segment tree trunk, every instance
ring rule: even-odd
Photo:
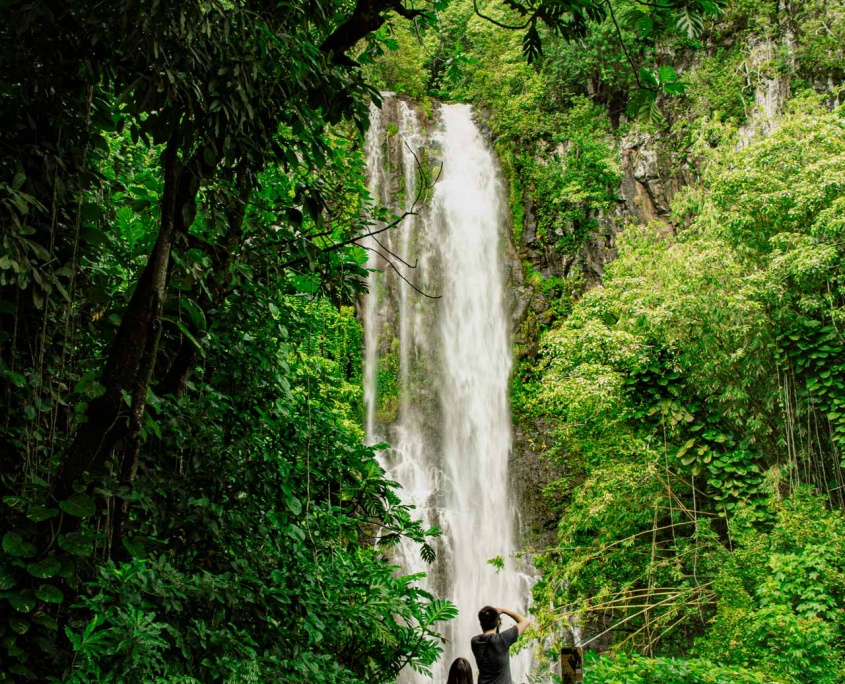
[[[198,188],[192,164],[180,168],[178,160],[178,139],[175,135],[168,143],[163,155],[164,179],[160,231],[150,257],[134,291],[111,349],[101,381],[106,393],[91,402],[86,413],[86,420],[77,433],[52,490],[53,497],[59,502],[73,493],[74,484],[86,470],[101,470],[114,444],[129,431],[139,431],[158,344],[162,309],[165,296],[171,249],[176,232],[184,227],[183,208],[194,201]],[[123,397],[128,394],[133,400],[127,411]]]
[[[208,322],[210,318],[209,312],[222,306],[228,294],[231,277],[231,268],[237,256],[237,250],[242,238],[242,230],[246,209],[246,205],[252,190],[252,183],[241,174],[239,199],[231,202],[226,211],[227,225],[226,235],[220,248],[207,252],[211,258],[211,271],[214,275],[210,295],[204,292],[196,300]],[[198,352],[195,345],[189,340],[183,339],[178,351],[165,375],[155,388],[155,393],[160,396],[171,394],[175,396],[181,395],[198,360]],[[192,333],[200,333],[196,329]]]

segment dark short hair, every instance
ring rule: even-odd
[[[478,615],[480,625],[483,631],[487,631],[493,629],[497,626],[499,619],[499,611],[495,608],[488,605],[479,610]]]

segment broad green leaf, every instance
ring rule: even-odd
[[[30,624],[29,620],[19,615],[13,613],[9,615],[9,620],[8,620],[10,628],[17,633],[23,635],[29,630]]]
[[[8,597],[8,599],[13,608],[19,612],[28,613],[33,609],[37,602],[35,594],[32,590],[27,589],[14,593]]]
[[[642,68],[639,71],[639,78],[641,83],[644,87],[653,88],[657,88],[658,84],[658,79],[652,71],[648,69]]]
[[[26,498],[19,496],[7,496],[3,498],[3,503],[7,505],[12,508],[19,510],[23,510],[26,506],[28,502]]]
[[[176,324],[181,333],[192,343],[199,353],[203,356],[205,355],[205,350],[198,340],[194,336],[188,329],[186,325],[181,321],[176,321]]]
[[[291,512],[296,516],[300,515],[302,511],[302,505],[299,499],[294,496],[289,496],[291,497],[286,497],[285,501],[286,505]]]
[[[667,83],[662,86],[664,92],[670,95],[679,95],[684,93],[687,89],[689,83],[683,82],[675,82],[671,83]]]
[[[109,242],[109,236],[101,230],[89,225],[82,228],[80,232],[81,237],[87,242],[93,246],[98,246]]]
[[[59,514],[59,510],[55,508],[49,508],[39,504],[37,504],[30,507],[27,512],[27,517],[34,522],[40,522],[55,517]]]
[[[31,618],[34,623],[54,631],[58,629],[58,624],[56,620],[48,614],[39,612]]]
[[[699,37],[703,30],[703,21],[701,15],[688,7],[685,7],[679,11],[676,19],[676,23],[679,29],[686,34],[689,39],[694,39]]]
[[[320,286],[320,282],[318,277],[310,275],[296,275],[289,279],[299,292],[311,294],[319,292]]]
[[[673,83],[673,82],[677,81],[677,74],[672,66],[668,65],[661,65],[658,70],[658,79],[661,84]]]
[[[36,554],[36,549],[34,545],[24,539],[18,534],[10,531],[3,536],[2,545],[4,551],[11,556],[24,558],[31,557]]]
[[[14,573],[4,565],[0,565],[0,591],[5,591],[14,587],[17,583]]]
[[[694,446],[695,442],[695,438],[692,438],[685,443],[677,452],[677,457],[682,457],[688,450]]]
[[[37,597],[41,600],[50,603],[61,603],[65,597],[59,588],[49,584],[43,584],[35,592]]]
[[[59,547],[73,555],[85,557],[90,556],[93,552],[93,541],[78,532],[73,532],[59,537]]]
[[[96,512],[96,506],[94,500],[86,494],[80,493],[74,495],[69,499],[60,502],[59,505],[62,510],[72,516],[83,518],[92,517]]]
[[[436,554],[432,546],[427,543],[423,543],[420,550],[420,554],[423,561],[427,563],[433,563],[436,559]]]
[[[665,117],[658,106],[656,99],[651,102],[648,112],[648,116],[651,123],[655,125],[661,126],[666,123]]]
[[[27,570],[32,576],[43,579],[49,578],[58,574],[61,569],[61,564],[55,557],[48,557],[36,563],[32,563],[27,566]]]
[[[197,330],[205,331],[207,327],[206,317],[200,306],[195,301],[188,297],[183,297],[181,300],[181,307],[189,314],[192,323]]]
[[[182,217],[184,224],[185,228],[189,228],[193,223],[196,217],[196,207],[193,202],[189,202],[184,204],[182,208]]]

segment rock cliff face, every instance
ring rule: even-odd
[[[622,177],[617,192],[617,205],[610,213],[596,216],[598,228],[590,234],[578,254],[563,254],[538,238],[534,203],[529,199],[525,200],[523,210],[524,220],[519,241],[514,245],[518,258],[532,265],[533,269],[545,279],[552,277],[566,277],[578,271],[584,278],[587,289],[601,283],[606,264],[616,257],[615,239],[621,228],[630,223],[648,224],[654,222],[657,230],[670,234],[674,232],[670,208],[671,202],[680,189],[695,182],[694,174],[680,154],[672,151],[664,138],[657,134],[635,131],[626,135],[617,141],[618,161]],[[524,312],[524,308],[517,311],[519,318]],[[519,306],[530,307],[524,300]]]
[[[647,224],[653,221],[665,224],[671,223],[670,206],[673,198],[682,187],[691,184],[694,180],[688,167],[678,156],[665,150],[661,140],[651,133],[632,133],[620,139],[620,166],[623,172],[617,216],[624,222]]]
[[[579,274],[586,289],[600,285],[607,264],[616,257],[616,237],[626,224],[652,225],[661,233],[671,235],[675,231],[670,208],[672,200],[680,189],[695,182],[694,174],[678,153],[670,151],[667,141],[655,134],[635,131],[617,140],[618,160],[621,176],[615,209],[596,218],[598,229],[592,232],[577,254],[563,254],[537,237],[536,209],[530,200],[524,202],[522,231],[511,231],[521,237],[508,245],[509,276],[512,318],[517,353],[525,364],[533,364],[536,360],[540,335],[559,315],[552,298],[537,281],[526,277],[527,266],[544,281]],[[547,427],[517,414],[514,423],[514,438],[510,469],[512,484],[522,505],[522,541],[528,546],[540,547],[553,543],[559,514],[551,509],[543,494],[544,488],[562,474],[543,458],[543,437]]]
[[[530,365],[536,361],[540,334],[557,316],[552,300],[537,281],[527,278],[525,272],[527,265],[545,281],[579,274],[585,289],[600,286],[607,265],[617,256],[616,240],[620,231],[630,224],[649,225],[664,236],[673,236],[679,227],[672,217],[671,203],[679,191],[698,182],[698,169],[688,161],[690,150],[679,150],[671,135],[638,130],[636,125],[630,132],[616,139],[617,160],[621,174],[615,209],[597,217],[598,228],[589,235],[578,254],[563,254],[538,238],[536,208],[530,199],[523,204],[523,226],[511,234],[520,236],[509,245],[511,308],[516,339],[514,347],[523,362]],[[523,542],[531,547],[553,542],[559,514],[551,510],[543,495],[544,488],[561,475],[542,458],[542,441],[546,427],[516,414],[511,464],[512,482],[522,503]],[[749,103],[747,120],[738,132],[737,144],[741,146],[757,137],[766,135],[775,125],[790,93],[789,75],[767,74],[766,68],[782,43],[788,49],[792,39],[787,35],[777,44],[771,40],[748,39],[744,69],[759,76],[754,80],[753,103]],[[697,66],[691,62],[684,66],[688,72]]]

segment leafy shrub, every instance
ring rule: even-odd
[[[736,667],[728,667],[716,660],[668,658],[648,658],[636,655],[596,656],[592,652],[585,657],[585,677],[589,681],[598,684],[651,684],[657,682],[664,684],[780,684],[789,680],[778,679],[764,673]]]

